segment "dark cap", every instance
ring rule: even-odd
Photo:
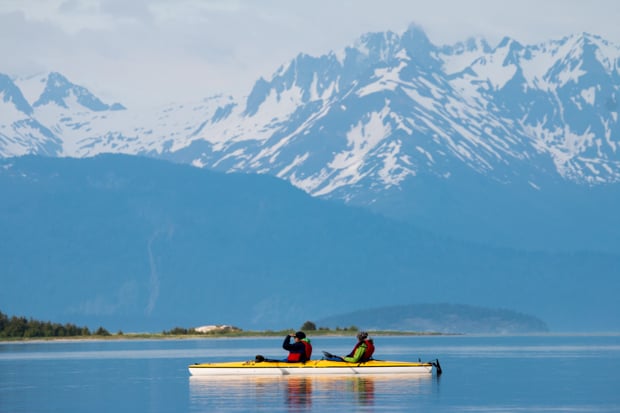
[[[306,336],[304,332],[302,331],[298,331],[295,333],[295,337],[296,337],[301,340],[302,339],[306,338]]]

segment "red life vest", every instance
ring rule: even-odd
[[[364,353],[360,361],[365,361],[370,360],[375,350],[375,347],[373,341],[369,339],[362,341],[366,344],[366,348]],[[363,342],[358,342],[351,353],[351,357],[355,353],[358,348],[362,343]]]
[[[305,340],[301,340],[305,347],[306,362],[307,361],[311,359],[312,351],[312,346],[310,342],[310,341],[303,339]]]
[[[305,349],[305,353],[303,354],[305,358],[302,357],[302,353],[295,353],[289,352],[287,359],[288,362],[302,362],[310,360],[312,352],[312,346],[309,341],[304,340],[300,340],[300,342],[304,344]]]

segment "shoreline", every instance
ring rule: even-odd
[[[125,333],[120,335],[114,334],[107,336],[82,336],[48,337],[0,337],[0,344],[7,343],[62,342],[83,342],[131,340],[193,340],[239,338],[260,338],[279,337],[290,333],[289,329],[281,332],[268,331],[262,332],[253,331],[228,333],[178,334],[180,335],[156,333]],[[432,332],[377,331],[367,331],[372,336],[444,336],[461,335]],[[326,331],[309,331],[308,335],[312,337],[354,337],[357,333],[357,331],[344,332]]]
[[[125,333],[121,335],[99,336],[48,337],[15,338],[5,337],[0,337],[0,345],[9,344],[54,343],[89,342],[124,341],[142,340],[146,341],[175,340],[197,340],[275,338],[291,333],[289,331],[277,332],[254,332],[223,334],[197,334],[175,335],[156,333]],[[514,333],[510,334],[474,333],[449,333],[427,332],[381,331],[367,331],[372,337],[380,337],[414,336],[423,337],[446,337],[467,336],[471,337],[524,336],[543,336],[560,337],[577,336],[620,337],[620,332],[615,331],[603,332],[563,332],[541,333]],[[331,332],[321,333],[309,332],[309,337],[354,337],[357,332]]]

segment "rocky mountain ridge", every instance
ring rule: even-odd
[[[302,54],[278,69],[270,80],[259,79],[244,101],[222,96],[204,99],[200,104],[171,106],[152,114],[136,114],[117,103],[108,105],[56,72],[37,80],[46,84],[34,103],[26,101],[18,83],[3,75],[3,112],[11,106],[13,116],[4,116],[1,151],[3,157],[42,152],[36,142],[44,140],[52,155],[82,157],[104,152],[115,152],[172,158],[218,170],[274,174],[317,196],[337,193],[339,188],[379,188],[386,190],[423,171],[444,177],[452,175],[454,162],[500,181],[528,180],[535,186],[537,174],[555,174],[563,179],[585,184],[614,183],[620,180],[618,149],[618,109],[620,48],[598,37],[586,33],[527,47],[507,37],[494,48],[481,40],[440,47],[433,45],[422,31],[413,27],[401,35],[389,32],[366,34],[346,50],[317,57]],[[17,126],[26,119],[52,133],[39,137],[34,129],[29,133]]]
[[[607,230],[614,225],[613,203],[620,202],[620,127],[617,104],[620,94],[620,48],[597,36],[583,33],[536,45],[523,45],[507,37],[494,47],[479,38],[448,46],[434,46],[420,29],[414,26],[403,33],[368,33],[343,50],[314,57],[302,53],[275,71],[271,79],[258,79],[246,97],[214,96],[197,103],[177,104],[146,113],[103,102],[57,73],[20,81],[0,76],[0,157],[36,154],[51,156],[88,157],[103,153],[118,153],[154,157],[218,171],[269,174],[289,182],[314,196],[342,201],[455,237],[524,248],[544,248],[552,244],[560,248],[609,250],[619,239]],[[486,217],[496,211],[501,213],[492,223]],[[542,224],[544,234],[558,234],[546,239],[538,235]],[[578,226],[563,231],[566,221]]]

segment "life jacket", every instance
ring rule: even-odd
[[[288,362],[304,362],[310,360],[312,352],[312,346],[309,340],[307,339],[303,339],[299,341],[304,344],[305,352],[306,353],[297,353],[289,352],[287,359]]]
[[[310,340],[309,341],[306,337],[305,339],[303,339],[300,341],[304,344],[305,348],[306,361],[310,360],[311,359],[312,351],[312,346]]]
[[[359,361],[365,361],[370,360],[375,350],[375,347],[372,339],[367,339],[363,341],[366,345],[366,348],[364,353],[362,357]],[[362,342],[358,342],[351,353],[351,357],[355,353],[358,348],[362,343]]]

